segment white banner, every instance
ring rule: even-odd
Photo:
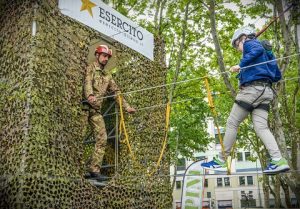
[[[125,45],[142,54],[151,60],[153,60],[154,39],[152,34],[129,19],[99,0],[59,0],[59,8],[62,13],[63,14],[75,19],[80,22],[112,38]]]
[[[192,163],[186,170],[183,179],[182,195],[181,202],[181,208],[184,209],[202,209],[203,188],[204,186],[204,178],[203,173],[204,175],[204,170],[201,166],[201,163],[204,162],[203,160]]]

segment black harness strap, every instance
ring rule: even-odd
[[[268,104],[264,103],[261,104],[260,104],[254,109],[262,109],[268,112],[269,112],[270,108],[269,102]]]
[[[237,104],[244,109],[250,112],[251,112],[255,109],[252,104],[242,101],[235,100],[236,105]]]
[[[235,100],[236,105],[237,104],[244,109],[250,112],[251,112],[255,109],[262,109],[268,112],[269,112],[270,106],[269,104],[263,103],[262,103],[255,107],[252,104],[242,101]]]
[[[243,101],[235,100],[236,105],[237,104],[244,109],[250,112],[251,112],[255,109],[262,109],[267,111],[268,113],[269,111],[269,105],[270,104],[262,103],[255,107],[255,106],[252,105],[263,95],[265,91],[267,86],[271,88],[272,90],[272,84],[265,81],[254,81],[246,85],[245,86],[245,87],[249,85],[255,85],[264,86],[264,88],[262,92],[251,104]]]

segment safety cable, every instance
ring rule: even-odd
[[[160,88],[176,84],[184,83],[188,82],[202,79],[206,77],[207,76],[201,76],[203,77],[198,77],[190,79],[175,82],[159,85],[155,86],[151,86],[149,87],[136,90],[125,92],[121,94],[123,95],[127,95],[139,92],[150,90],[158,88]],[[282,57],[267,61],[259,63],[252,65],[247,66],[240,68],[240,70],[256,66],[272,62],[284,59],[295,56],[299,56],[300,54],[300,53],[296,53],[298,54],[293,54],[288,56]],[[106,96],[99,98],[102,99],[111,98],[116,96],[118,96],[114,94],[112,95]],[[216,75],[227,74],[231,74],[231,72],[227,71],[226,72],[222,72],[216,73]]]
[[[157,108],[165,106],[167,106],[169,103],[169,102],[167,103],[166,103],[155,105],[143,107],[142,108],[138,108],[135,110],[139,110],[139,111],[148,109]],[[174,102],[171,102],[170,104],[177,104],[186,102],[191,101],[195,99],[203,99],[203,97],[196,97],[194,98],[186,99]],[[118,114],[118,112],[114,112],[112,113],[111,113],[103,115],[105,118],[105,116],[109,116],[113,115]]]
[[[144,110],[149,109],[162,107],[167,105],[168,103],[164,103],[162,104],[147,106],[140,108],[135,109],[137,110]],[[170,105],[174,104],[177,104],[186,102],[191,101],[197,99],[203,99],[203,97],[194,97],[196,98],[185,99],[174,102],[169,103],[172,104]],[[288,81],[300,79],[300,77],[291,77],[278,81],[278,83]],[[116,114],[120,114],[117,112],[115,112],[103,115],[103,116],[107,117],[105,116],[111,116]]]

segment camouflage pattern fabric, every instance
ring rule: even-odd
[[[16,0],[10,1],[0,0],[0,91],[0,165],[0,209],[48,209],[52,208],[69,209],[172,209],[172,187],[170,181],[170,153],[167,149],[158,169],[156,165],[161,150],[165,132],[165,106],[160,105],[150,110],[141,108],[167,103],[167,87],[136,92],[124,97],[139,110],[133,115],[125,114],[125,121],[132,150],[136,157],[134,161],[124,140],[124,135],[119,135],[119,146],[117,151],[108,141],[104,158],[113,164],[117,153],[117,167],[109,170],[110,174],[106,186],[97,187],[85,179],[85,155],[91,156],[94,145],[83,143],[87,135],[88,111],[82,111],[81,105],[83,84],[90,50],[95,41],[106,42],[100,33],[61,14],[56,0],[43,1],[29,0]],[[158,86],[166,82],[167,74],[164,41],[156,36],[154,48],[154,62],[121,43],[115,42],[111,44],[116,50],[116,66],[120,71],[113,77],[124,93],[153,86]],[[112,115],[105,122],[106,128],[115,128],[117,115]],[[34,20],[37,24],[37,33],[33,37],[31,29]],[[157,171],[149,177],[149,172]],[[142,170],[135,162],[143,166]]]
[[[106,73],[105,70],[102,70],[96,61],[87,67],[86,72],[84,90],[85,97],[87,98],[91,95],[93,95],[97,98],[95,102],[90,104],[92,108],[89,113],[89,122],[92,128],[94,133],[94,137],[96,142],[94,152],[92,156],[92,160],[90,166],[90,172],[100,172],[100,169],[105,151],[106,146],[107,142],[107,136],[104,119],[100,113],[104,98],[108,93],[112,93],[116,95],[121,93],[119,88],[111,76]],[[125,109],[129,107],[129,104],[123,98],[123,106]],[[116,101],[119,102],[116,96],[115,97]]]
[[[96,140],[95,148],[94,152],[92,156],[92,160],[90,166],[90,171],[95,172],[99,172],[100,170],[100,166],[102,162],[104,154],[105,154],[105,149],[107,142],[107,135],[104,121],[102,115],[99,114],[99,113],[95,113],[89,117],[89,123],[91,124],[94,134],[94,136]]]
[[[91,95],[95,96],[97,100],[93,103],[91,105],[94,109],[99,110],[101,109],[104,98],[103,97],[107,96],[108,92],[112,93],[116,95],[121,93],[119,88],[113,79],[111,75],[107,75],[105,71],[100,68],[97,62],[94,62],[94,63],[88,66],[86,72],[84,90],[85,97],[87,98]],[[126,110],[129,106],[129,105],[123,98],[123,106]],[[115,98],[118,103],[117,97],[115,97]]]

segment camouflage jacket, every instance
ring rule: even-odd
[[[95,109],[101,109],[104,98],[102,97],[108,96],[108,92],[116,95],[120,93],[121,93],[119,88],[113,79],[111,75],[107,75],[99,66],[98,63],[94,62],[87,67],[86,72],[84,86],[84,94],[86,98],[87,99],[90,95],[94,95],[96,98],[96,102],[90,105]],[[131,106],[125,101],[127,100],[123,99],[122,104],[125,109],[126,109]],[[119,103],[118,99],[115,95],[115,100]]]

